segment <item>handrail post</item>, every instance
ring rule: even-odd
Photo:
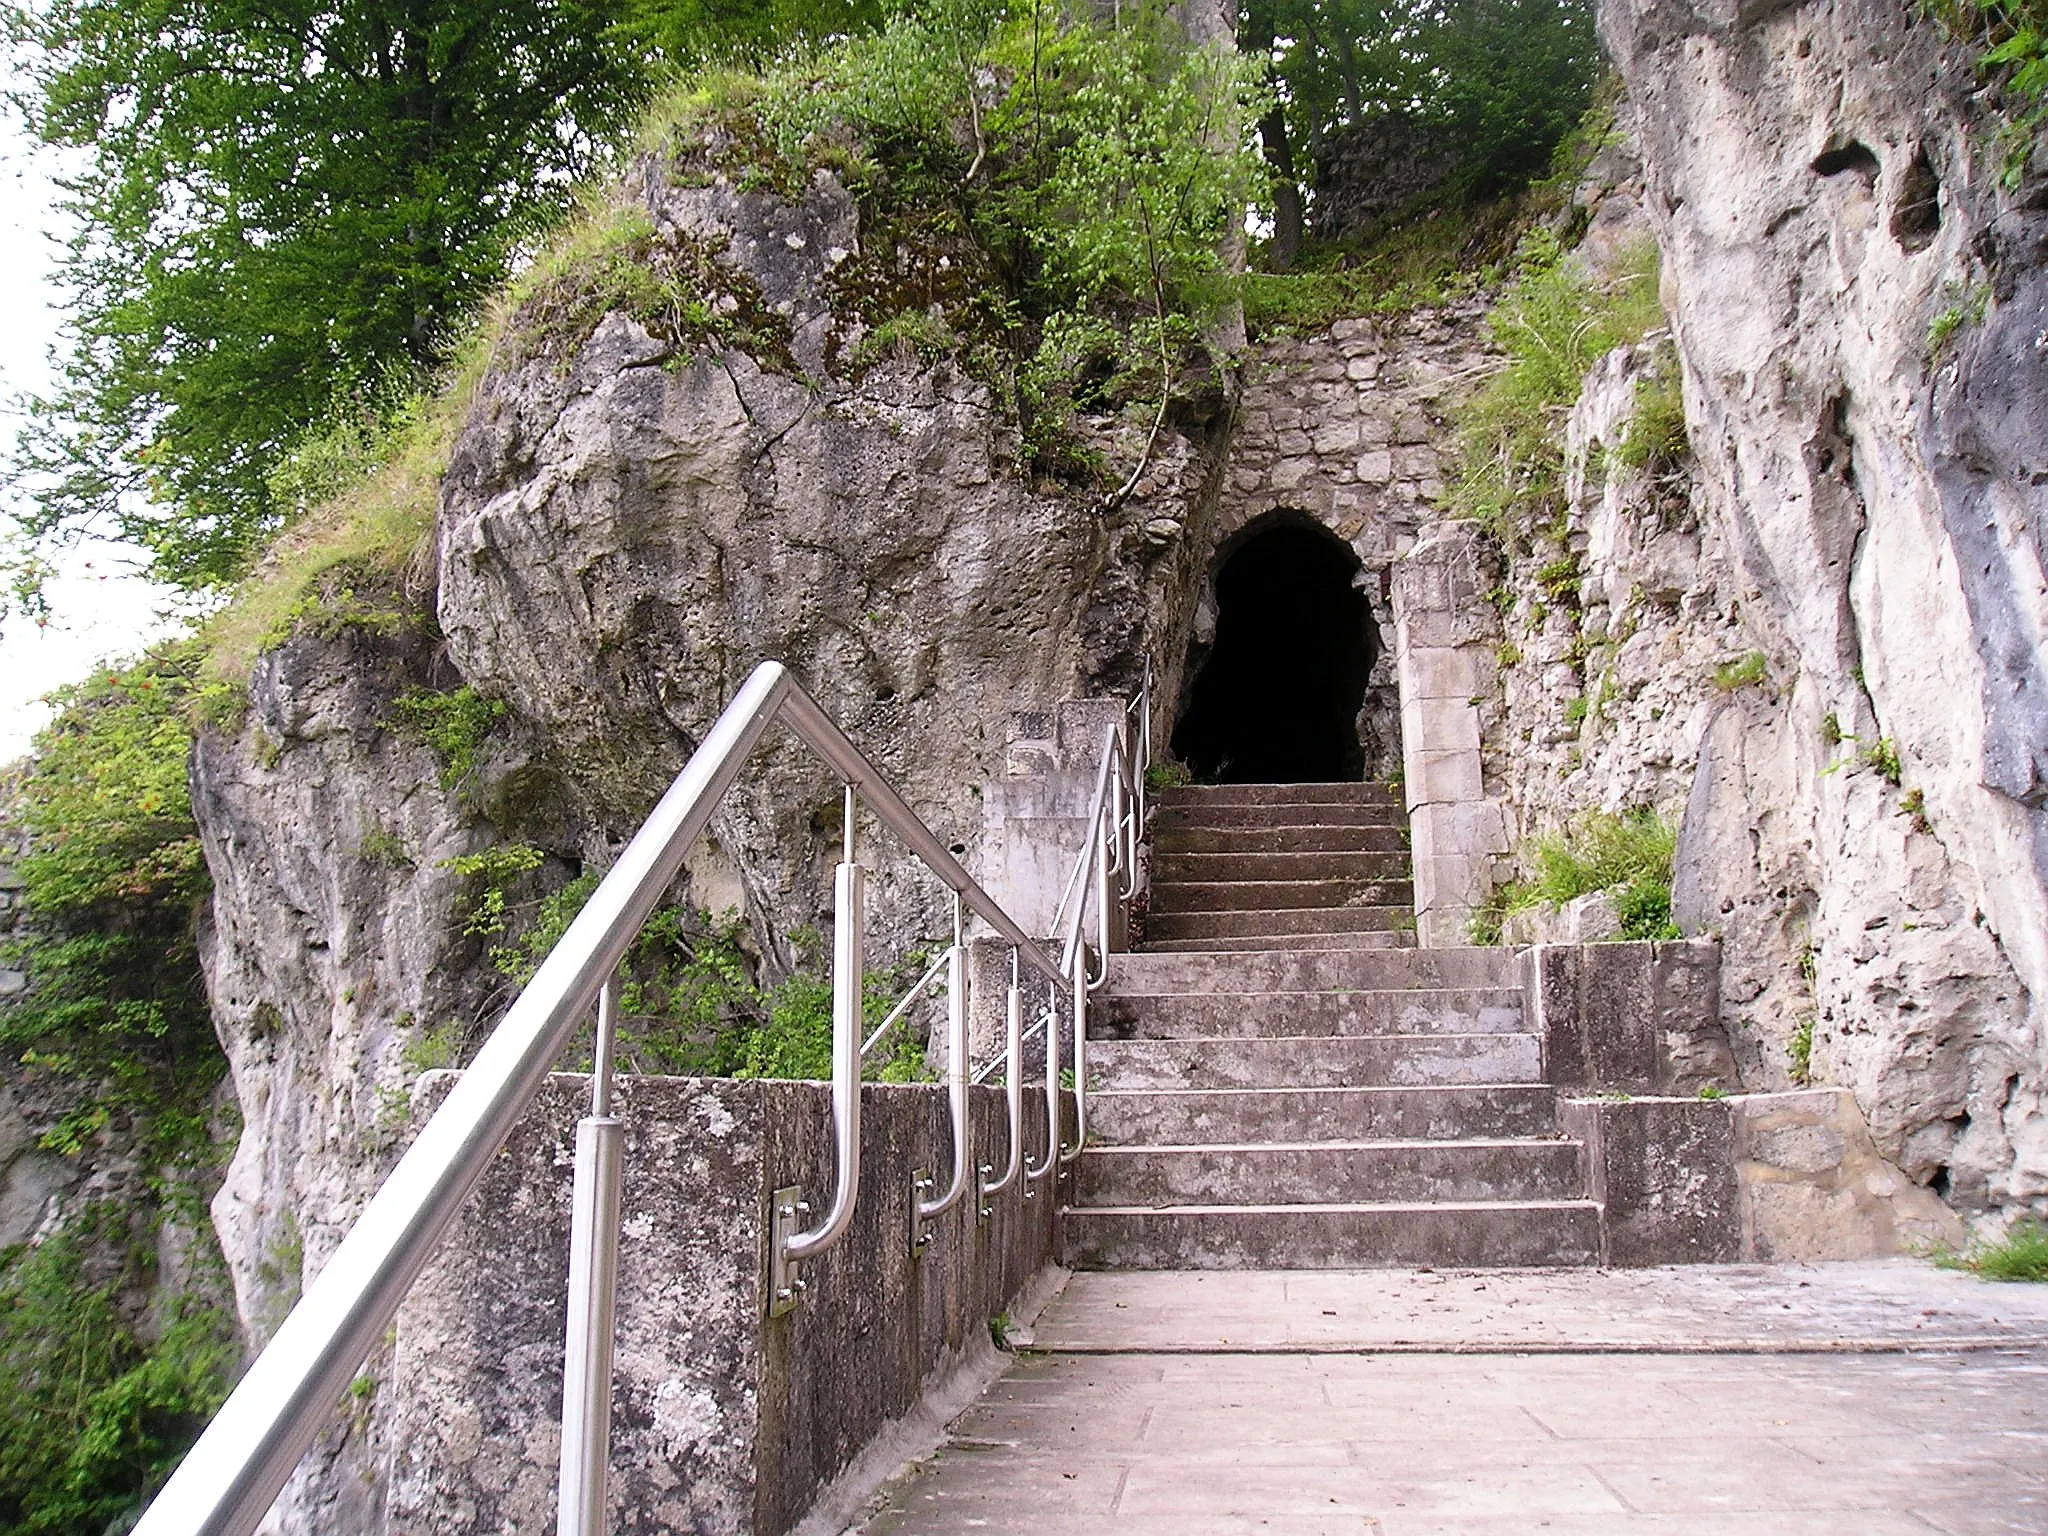
[[[612,1076],[619,998],[617,975],[607,979],[599,996],[592,1069],[592,1113],[577,1125],[566,1326],[558,1504],[558,1536],[599,1536],[605,1527],[623,1166],[623,1127],[612,1114]]]
[[[956,892],[953,904],[953,939],[948,968],[949,985],[947,1091],[951,1137],[951,1169],[948,1189],[942,1197],[928,1202],[923,1195],[933,1182],[921,1169],[913,1174],[912,1254],[920,1258],[931,1237],[926,1224],[955,1206],[969,1184],[971,1143],[968,1002],[966,992],[966,957],[962,903]]]
[[[1025,1198],[1032,1197],[1028,1186],[1044,1180],[1059,1164],[1062,1138],[1060,1094],[1058,1081],[1059,1059],[1057,993],[1048,985],[1045,1037],[1045,1074],[1047,1110],[1047,1144],[1043,1163],[1036,1167],[1026,1166],[1025,1173],[1027,1184]]]
[[[1076,968],[1072,981],[1073,1033],[1073,1064],[1075,1107],[1075,1138],[1071,1147],[1061,1147],[1058,1158],[1061,1163],[1071,1162],[1083,1149],[1087,1136],[1086,1119],[1087,1068],[1086,1053],[1086,1020],[1087,998],[1090,987],[1084,965]],[[1105,973],[1108,960],[1105,954]]]
[[[1005,1170],[1000,1178],[990,1181],[987,1176],[993,1172],[992,1165],[984,1163],[979,1166],[978,1217],[985,1221],[993,1215],[991,1197],[1017,1184],[1022,1164],[1022,1105],[1023,1085],[1022,1038],[1022,994],[1019,982],[1020,969],[1018,952],[1013,945],[1011,957],[1011,976],[1006,996],[1005,1037],[1005,1082],[1008,1134],[1008,1145]]]
[[[793,1309],[806,1285],[794,1268],[801,1261],[822,1254],[837,1243],[851,1224],[860,1178],[861,1057],[864,971],[864,869],[854,860],[857,802],[853,785],[846,786],[843,859],[835,873],[832,1108],[836,1162],[833,1202],[822,1222],[814,1229],[799,1232],[796,1225],[809,1208],[796,1187],[775,1191],[771,1207],[770,1316],[779,1316]]]

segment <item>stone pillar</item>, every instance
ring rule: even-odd
[[[1493,860],[1508,849],[1507,822],[1502,806],[1484,795],[1477,696],[1493,685],[1493,625],[1480,580],[1474,531],[1464,523],[1437,523],[1393,569],[1396,674],[1399,683],[1406,802],[1410,820],[1418,943],[1427,948],[1467,943],[1470,919],[1491,893]]]
[[[980,881],[989,893],[1033,936],[1050,935],[1058,904],[1085,835],[1106,734],[1122,716],[1126,705],[1116,698],[1061,702],[1055,710],[1012,715],[1003,777],[986,786]]]

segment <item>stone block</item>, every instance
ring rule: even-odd
[[[1378,378],[1382,361],[1377,355],[1367,354],[1350,358],[1347,367],[1347,374],[1351,380],[1359,382],[1370,382]]]
[[[1475,908],[1465,905],[1453,904],[1417,913],[1417,944],[1423,948],[1445,948],[1465,946],[1470,943],[1471,923]]]
[[[1913,1182],[1878,1153],[1851,1092],[1841,1088],[1818,1088],[1780,1093],[1748,1095],[1729,1100],[1734,1118],[1733,1155],[1740,1194],[1743,1258],[1760,1262],[1811,1262],[1878,1258],[1916,1251],[1930,1244],[1961,1247],[1966,1236],[1962,1223],[1936,1195]]]
[[[1492,800],[1459,805],[1435,805],[1423,807],[1411,820],[1412,849],[1416,859],[1456,858],[1483,861],[1508,850],[1505,812]]]
[[[1729,1089],[1737,1084],[1734,1060],[1718,1016],[1718,940],[1664,942],[1543,943],[1524,950],[1521,961],[1525,1013],[1531,1028],[1545,1037],[1549,1080],[1563,1088],[1637,1093],[1694,1092],[1705,1085]]]
[[[1728,1100],[1647,1098],[1626,1100],[1570,1100],[1560,1103],[1560,1126],[1585,1146],[1589,1193],[1601,1207],[1602,1263],[1617,1267],[1645,1267],[1664,1264],[1733,1262],[1740,1257],[1742,1240],[1733,1152],[1733,1114]]]
[[[1371,450],[1384,450],[1390,447],[1393,435],[1391,422],[1382,414],[1370,410],[1360,420],[1360,447]],[[1388,460],[1388,476],[1391,477],[1391,454]],[[1360,478],[1368,478],[1361,464]]]
[[[1339,419],[1330,422],[1315,432],[1313,439],[1314,451],[1319,455],[1332,456],[1349,452],[1357,448],[1359,437],[1359,423],[1354,419]]]
[[[1439,857],[1427,860],[1417,859],[1411,861],[1417,912],[1458,907],[1470,912],[1483,904],[1491,890],[1483,862],[1467,858]],[[1456,943],[1468,943],[1462,929]]]
[[[1483,798],[1481,759],[1476,746],[1445,751],[1429,751],[1404,742],[1405,792],[1409,811],[1428,804],[1474,802]]]
[[[1489,659],[1482,648],[1470,646],[1432,647],[1413,652],[1401,678],[1402,700],[1452,700],[1466,705],[1488,686]]]

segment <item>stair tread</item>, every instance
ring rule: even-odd
[[[1105,1155],[1122,1156],[1164,1153],[1222,1154],[1252,1152],[1375,1151],[1442,1150],[1446,1148],[1470,1148],[1476,1150],[1497,1150],[1505,1148],[1552,1148],[1562,1145],[1579,1145],[1573,1138],[1563,1136],[1475,1137],[1452,1139],[1377,1138],[1298,1141],[1287,1140],[1203,1143],[1161,1143],[1088,1145],[1082,1156]]]
[[[1319,1049],[1342,1049],[1354,1042],[1378,1046],[1388,1042],[1439,1042],[1462,1040],[1483,1040],[1491,1042],[1538,1038],[1534,1031],[1503,1031],[1382,1032],[1369,1035],[1341,1036],[1317,1035],[1211,1035],[1165,1039],[1137,1038],[1125,1039],[1090,1037],[1090,1047],[1112,1050],[1135,1046],[1158,1049],[1213,1045],[1237,1045],[1273,1047],[1289,1044],[1312,1045]]]
[[[1277,1213],[1356,1214],[1428,1212],[1453,1212],[1598,1209],[1598,1202],[1585,1197],[1575,1198],[1520,1200],[1469,1200],[1255,1204],[1103,1205],[1070,1205],[1063,1208],[1065,1215],[1156,1215],[1183,1214],[1191,1216],[1253,1215]]]
[[[1256,1087],[1182,1088],[1158,1089],[1088,1089],[1088,1098],[1176,1095],[1336,1094],[1491,1093],[1520,1089],[1549,1091],[1551,1085],[1541,1082],[1521,1082],[1474,1084],[1404,1085],[1385,1084],[1330,1086],[1304,1085],[1281,1085]]]

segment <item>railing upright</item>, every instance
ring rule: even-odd
[[[624,1146],[623,1123],[612,1114],[613,1062],[619,1003],[617,976],[607,979],[600,993],[593,1052],[591,1113],[577,1127],[564,1369],[562,1434],[558,1491],[558,1536],[600,1536],[605,1524]]]

